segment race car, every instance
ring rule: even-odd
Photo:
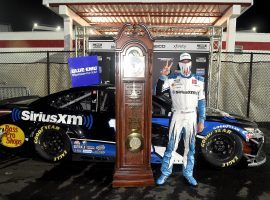
[[[96,161],[114,161],[116,154],[115,103],[115,87],[105,84],[101,85],[80,87],[73,88],[43,97],[31,96],[7,99],[0,102],[0,137],[1,149],[9,150],[19,150],[26,147],[32,147],[35,152],[44,159],[48,161],[55,162],[61,161],[71,157],[71,155],[81,155],[86,158]],[[230,115],[217,109],[207,108],[207,112],[205,126],[203,132],[197,134],[197,145],[198,155],[203,157],[207,162],[216,167],[230,167],[236,165],[243,159],[247,162],[248,166],[259,166],[266,162],[266,157],[263,151],[264,135],[253,121],[236,116]],[[171,100],[167,95],[157,96],[153,95],[152,112],[152,132],[151,163],[161,163],[163,155],[165,151],[168,140],[168,129],[170,121],[171,111]],[[174,164],[182,164],[182,160],[181,151],[177,151],[174,160]]]

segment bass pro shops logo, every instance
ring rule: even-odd
[[[4,124],[0,126],[0,144],[4,145],[5,147],[14,148],[21,146],[22,146],[25,140],[25,135],[22,129],[19,127],[15,125],[11,124]]]
[[[12,119],[14,122],[22,120],[24,121],[43,122],[47,122],[59,124],[76,125],[82,125],[90,130],[93,124],[93,117],[91,114],[88,116],[80,116],[64,114],[56,114],[50,115],[52,114],[46,114],[42,112],[36,113],[33,111],[24,110],[20,110],[16,108],[15,107],[12,111]]]

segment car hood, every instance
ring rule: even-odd
[[[217,122],[229,124],[238,126],[243,127],[257,127],[257,125],[255,122],[248,118],[246,118],[242,116],[231,114],[228,113],[221,110],[210,107],[207,107],[206,110],[206,117],[207,121],[217,121]],[[159,96],[153,96],[153,100],[163,106],[169,113],[171,110],[172,101],[171,101],[170,97],[163,95]]]
[[[208,107],[206,110],[207,115],[207,120],[210,121],[219,121],[224,123],[225,122],[229,124],[245,127],[257,127],[257,124],[252,120],[248,118],[245,118],[245,117],[233,114],[230,114],[221,110],[213,108]]]

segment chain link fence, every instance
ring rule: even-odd
[[[23,90],[28,90],[28,95],[34,95],[43,96],[66,89],[71,87],[70,78],[67,61],[71,57],[75,57],[75,52],[68,52],[60,51],[58,52],[1,52],[0,55],[0,88],[1,94],[0,99],[25,95],[27,93]]]
[[[218,108],[227,112],[250,118],[258,122],[270,122],[270,84],[269,80],[270,70],[270,53],[232,53],[223,52],[221,55],[221,63],[219,67],[215,54],[213,57],[212,72],[211,76],[212,80],[210,88],[210,92],[211,96],[209,104],[210,106]],[[218,73],[220,73],[220,78],[218,81]]]
[[[270,53],[231,53],[223,52],[222,54],[214,53],[212,57],[212,64],[210,67],[211,73],[211,81],[208,87],[209,97],[208,106],[218,108],[227,112],[243,116],[248,117],[258,122],[270,122],[270,83],[269,79],[270,69]],[[0,52],[0,99],[26,95],[34,95],[43,96],[70,88],[71,82],[68,65],[68,58],[75,57],[75,52],[59,51],[44,52]],[[114,60],[109,61],[114,63]],[[112,67],[115,65],[109,65]]]
[[[252,60],[251,75],[250,102],[248,106],[249,110],[248,114],[251,118],[257,120],[255,121],[263,122],[270,121],[270,83],[269,79],[270,69],[270,54],[252,54]]]

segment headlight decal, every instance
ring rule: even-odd
[[[248,140],[252,138],[264,138],[264,135],[262,131],[258,128],[255,128],[247,127],[243,129],[247,130],[246,131],[246,136]]]

